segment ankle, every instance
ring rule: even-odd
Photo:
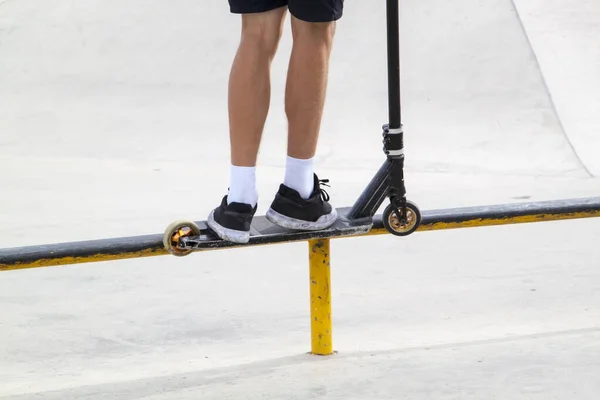
[[[229,193],[227,199],[229,205],[234,202],[238,203],[249,204],[253,207],[257,204],[258,196],[256,185],[256,167],[250,167],[231,165],[230,178],[230,184]]]
[[[314,190],[314,158],[304,159],[300,159],[289,156],[287,156],[285,177],[284,178],[284,185],[298,192],[303,199],[308,199]]]

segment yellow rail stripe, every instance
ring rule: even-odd
[[[600,210],[592,210],[583,212],[559,213],[538,214],[534,213],[522,216],[495,218],[483,218],[467,219],[463,221],[426,223],[420,226],[418,231],[422,232],[427,231],[443,230],[465,228],[543,222],[589,218],[600,217]],[[46,259],[40,259],[30,262],[10,264],[0,264],[0,271],[7,271],[78,264],[101,262],[169,255],[165,249],[146,249],[141,251],[125,252],[114,254],[106,254],[102,253],[78,257],[67,256],[58,258]],[[390,234],[385,228],[375,227],[370,232],[351,236],[334,237],[331,239],[338,239],[346,237],[360,237]],[[245,245],[204,249],[199,252],[243,247]],[[257,246],[273,245],[278,243],[264,243]],[[293,240],[282,243],[288,243],[307,240]]]

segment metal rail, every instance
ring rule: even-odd
[[[0,271],[4,271],[106,261],[169,255],[162,245],[162,234],[148,235],[23,247],[0,249]],[[424,211],[421,225],[417,231],[427,231],[550,221],[597,217],[600,217],[600,197],[588,198],[470,207]],[[278,236],[244,245],[240,245],[221,241],[219,244],[200,251],[207,251],[237,247],[336,238],[335,233],[328,236],[318,232],[300,232],[294,235],[287,235],[285,241]],[[356,237],[387,234],[380,215],[375,215],[373,228],[368,232],[346,237]]]

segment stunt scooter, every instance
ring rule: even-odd
[[[219,238],[207,225],[206,221],[175,221],[166,228],[163,237],[163,244],[166,250],[176,256],[186,256],[195,251],[212,248],[269,244],[294,241],[359,235],[367,233],[372,229],[374,215],[385,200],[389,198],[390,203],[385,209],[382,216],[383,224],[388,232],[397,236],[406,236],[417,230],[421,222],[421,213],[416,204],[407,200],[404,178],[404,164],[405,158],[401,117],[400,83],[399,0],[387,0],[387,58],[389,123],[383,126],[383,151],[387,158],[352,207],[338,208],[338,220],[329,228],[318,231],[299,231],[280,227],[269,222],[264,215],[253,218],[249,243],[240,245],[230,243]]]

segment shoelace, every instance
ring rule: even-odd
[[[321,197],[322,200],[326,202],[330,200],[330,197],[326,190],[322,189],[321,186],[325,186],[330,187],[330,185],[328,185],[329,181],[329,179],[321,179],[323,180],[319,180],[319,189]]]

